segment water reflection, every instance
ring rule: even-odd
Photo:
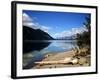
[[[37,41],[33,40],[35,41],[31,40],[33,41],[29,40],[24,40],[23,43],[23,52],[24,54],[32,51],[38,50],[38,51],[48,46],[51,42],[38,41],[36,40]]]
[[[31,52],[26,53],[28,54],[23,54],[23,69],[29,69],[33,67],[34,66],[35,66],[34,62],[37,61],[41,61],[44,57],[45,55],[49,53],[52,54],[58,54],[56,53],[61,52],[68,51],[74,48],[75,46],[76,48],[77,43],[76,45],[76,40],[50,40],[46,41],[47,40],[43,41],[30,41],[30,43],[32,47]],[[28,42],[27,40],[26,42]]]

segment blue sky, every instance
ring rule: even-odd
[[[32,27],[36,29],[39,28],[44,31],[49,33],[52,37],[59,37],[68,36],[78,33],[82,32],[82,31],[86,29],[83,27],[83,22],[85,22],[85,19],[88,15],[89,17],[89,14],[83,13],[79,13],[63,12],[52,12],[42,11],[38,11],[24,10],[23,13],[23,21],[24,25],[27,25]]]

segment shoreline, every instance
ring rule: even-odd
[[[86,66],[90,66],[90,54],[86,56],[76,56],[76,54],[74,50],[70,50],[70,51],[61,52],[52,54],[53,53],[47,53],[49,54],[45,55],[45,58],[41,61],[39,62],[35,62],[38,64],[32,68],[34,69],[38,69],[51,68],[49,69],[53,68],[57,68],[70,67],[75,67]],[[66,60],[66,62],[63,61]]]

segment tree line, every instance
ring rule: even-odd
[[[82,32],[84,33],[78,33],[77,36],[76,41],[77,39],[77,44],[79,47],[80,48],[86,47],[87,46],[90,50],[91,42],[91,23],[90,16],[89,16],[85,18],[85,22],[82,24],[84,25],[86,30],[84,31]]]

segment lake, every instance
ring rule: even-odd
[[[46,40],[44,41],[26,41],[26,42],[31,44],[31,43],[36,46],[33,47],[33,51],[29,52],[25,54],[23,54],[23,69],[29,69],[33,67],[34,66],[35,66],[34,62],[37,61],[42,61],[40,60],[44,59],[45,55],[50,54],[56,54],[60,52],[62,52],[69,51],[73,49],[77,46],[76,41],[77,40],[47,40],[49,41]],[[41,49],[39,48],[41,44],[49,44],[47,46],[43,46]],[[36,45],[37,44],[39,45]],[[40,49],[37,49],[38,48]]]

